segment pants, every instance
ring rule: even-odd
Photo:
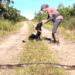
[[[59,19],[55,21],[54,24],[52,31],[53,34],[55,34],[59,25],[60,24],[62,20],[60,19]]]

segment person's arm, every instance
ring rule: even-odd
[[[43,23],[44,24],[52,20],[52,16],[51,12],[48,12],[48,18],[47,19],[42,21]]]

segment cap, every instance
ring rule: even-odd
[[[43,8],[47,8],[49,6],[47,4],[43,4],[41,7],[41,12]]]

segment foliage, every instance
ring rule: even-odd
[[[75,4],[73,4],[73,6],[70,13],[71,13],[71,16],[75,16]]]
[[[8,7],[8,9],[4,14],[4,18],[7,19],[8,19],[15,22],[22,20],[28,20],[26,18],[20,15],[20,11],[12,7]]]
[[[18,25],[17,27],[15,24],[16,22],[23,21],[27,20],[28,19],[20,15],[20,11],[14,8],[9,6],[11,2],[12,4],[15,3],[11,0],[0,0],[0,36],[5,34],[9,34],[8,33],[13,31],[14,29],[14,31],[18,29],[20,26]]]
[[[12,27],[12,22],[7,20],[0,20],[0,30],[5,31],[3,30],[7,31],[10,31]]]
[[[33,20],[37,20],[39,22],[42,20],[47,18],[46,15],[47,17],[47,13],[44,13],[39,11],[37,14],[35,11],[35,16]]]
[[[74,30],[75,28],[75,17],[70,17],[70,19],[68,20],[64,20],[64,23],[63,21],[62,25],[65,29]]]
[[[70,11],[71,11],[70,7],[64,7],[62,4],[61,7],[59,3],[58,9],[57,9],[64,18],[64,19],[68,19],[70,16]]]
[[[14,32],[18,30],[24,23],[25,22],[19,22],[15,23],[11,21],[7,20],[2,19],[4,20],[0,19],[0,36],[6,35]]]
[[[66,29],[74,30],[75,28],[75,4],[73,4],[73,7],[68,6],[70,7],[64,7],[61,3],[58,7],[58,9],[57,9],[64,18],[63,25],[62,26]]]
[[[9,7],[10,3],[14,4],[12,3],[15,3],[11,0],[1,0],[0,5],[0,15],[1,17],[0,18],[8,19],[8,20],[16,22],[18,21],[27,20],[26,18],[20,15],[20,11],[12,7]]]

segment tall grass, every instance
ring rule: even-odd
[[[11,31],[12,29],[12,27],[13,23],[11,21],[7,20],[0,20],[0,30],[7,31]]]
[[[64,20],[62,25],[65,29],[74,30],[75,30],[75,17],[71,17],[67,20]]]
[[[8,34],[15,31],[19,29],[22,25],[18,23],[18,24],[8,20],[0,19],[0,36],[7,34]],[[23,23],[22,22],[22,24],[23,24]]]
[[[60,26],[58,32],[62,34],[66,37],[74,41],[75,39],[75,16],[71,17],[67,20],[63,21],[63,22]]]
[[[62,35],[65,35],[63,36],[69,39],[74,41],[75,39],[75,18],[73,17],[72,17],[68,20],[64,20],[63,23],[60,24],[57,31],[59,33]],[[52,31],[53,25],[52,23],[48,23],[42,26],[46,28],[47,28],[47,29]]]
[[[71,25],[70,28],[71,30],[75,30],[75,15],[73,18],[72,16],[69,20]]]

